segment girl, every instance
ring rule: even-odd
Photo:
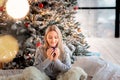
[[[45,72],[47,76],[50,76],[48,77],[52,80],[55,80],[59,73],[63,73],[68,71],[71,67],[71,62],[70,58],[69,53],[66,48],[67,47],[63,46],[62,37],[62,35],[58,27],[54,25],[50,26],[49,26],[46,31],[45,33],[44,40],[44,45],[38,48],[36,52],[35,59],[35,65],[34,63],[35,67],[36,67],[41,71]]]

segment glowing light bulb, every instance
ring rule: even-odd
[[[29,11],[29,5],[28,0],[8,0],[6,4],[6,10],[8,15],[13,18],[16,19],[24,18],[27,14]]]

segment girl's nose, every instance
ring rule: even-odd
[[[52,42],[55,42],[55,39],[53,37]]]

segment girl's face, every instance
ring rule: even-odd
[[[50,31],[49,33],[48,31],[47,37],[47,41],[50,47],[56,47],[56,45],[57,45],[59,40],[58,35],[55,31]]]

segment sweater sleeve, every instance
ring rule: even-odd
[[[55,61],[55,65],[60,71],[64,72],[68,71],[71,67],[71,59],[69,53],[69,51],[65,50],[65,53],[64,60],[62,61],[58,59]]]
[[[44,61],[43,58],[44,57],[43,54],[44,54],[42,48],[38,48],[36,51],[35,58],[34,66],[38,68],[39,70],[44,71],[44,68],[45,70],[52,61],[50,61],[47,57]]]

